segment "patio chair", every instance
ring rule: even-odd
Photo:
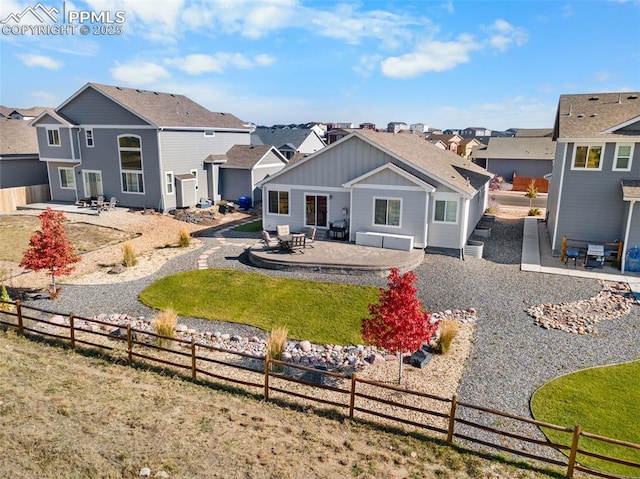
[[[308,246],[312,248],[314,247],[313,244],[315,241],[315,237],[317,229],[316,227],[310,227],[308,233],[307,231],[306,238],[305,247]]]
[[[277,236],[286,236],[291,234],[290,231],[289,225],[277,225],[276,228]]]
[[[113,197],[111,197],[109,202],[104,204],[104,210],[109,211],[116,208],[117,202],[117,198]]]
[[[91,200],[91,207],[98,210],[99,212],[104,206],[104,196],[102,195],[98,195],[96,200]]]
[[[298,234],[293,234],[291,240],[289,248],[289,253],[293,253],[295,249],[301,249],[306,247],[306,237],[304,234],[300,233]],[[302,250],[301,253],[303,253]]]
[[[263,230],[262,233],[262,238],[261,242],[265,245],[265,248],[271,249],[279,246],[279,241],[275,238],[271,238],[270,234],[265,230]]]

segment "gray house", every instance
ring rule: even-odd
[[[75,201],[79,199],[103,195],[107,198],[116,197],[119,205],[138,208],[145,207],[165,211],[178,207],[194,206],[202,196],[216,201],[220,199],[219,182],[219,165],[203,161],[210,155],[225,154],[234,144],[250,144],[250,128],[232,114],[212,112],[182,95],[88,83],[53,111],[46,111],[30,122],[37,130],[40,159],[47,164],[52,201]]]
[[[48,181],[46,165],[39,161],[38,144],[35,130],[29,126],[28,122],[22,119],[14,119],[0,118],[0,189],[37,185],[46,185]]]
[[[640,199],[640,92],[627,93],[612,93],[565,95],[560,96],[556,117],[553,139],[557,142],[553,169],[547,205],[549,230],[552,250],[560,251],[563,237],[597,243],[623,241],[625,251],[640,243],[640,209],[636,204]]]
[[[263,189],[263,223],[266,230],[274,230],[277,225],[288,224],[294,231],[312,225],[321,230],[328,230],[331,223],[348,221],[349,227],[349,239],[359,244],[369,244],[368,239],[387,236],[409,241],[413,247],[422,248],[429,246],[462,249],[486,207],[488,183],[490,177],[484,169],[456,155],[433,146],[422,137],[408,132],[397,134],[367,130],[358,130],[320,151],[292,164],[261,182]]]
[[[287,127],[279,128],[270,128],[258,127],[251,135],[251,144],[256,145],[270,145],[275,146],[282,155],[288,160],[298,153],[307,154],[313,153],[325,147],[325,143],[315,130],[308,128]]]
[[[487,146],[473,149],[473,162],[483,167],[490,172],[504,178],[508,181],[512,181],[514,173],[521,177],[542,178],[552,171],[555,148],[555,143],[551,137],[519,137],[491,137]]]
[[[253,203],[262,202],[262,193],[257,183],[269,176],[279,171],[286,166],[287,161],[275,147],[267,145],[235,145],[222,155],[211,155],[205,159],[205,163],[219,165],[220,189],[222,199],[235,201],[244,196],[252,199]]]

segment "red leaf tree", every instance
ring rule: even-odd
[[[430,322],[431,314],[426,311],[422,303],[416,296],[417,290],[413,285],[417,278],[416,274],[410,270],[401,276],[397,268],[392,268],[388,277],[388,288],[381,288],[378,303],[368,305],[370,317],[362,320],[362,337],[367,343],[384,348],[392,353],[400,353],[399,383],[401,382],[403,357],[404,353],[416,351],[435,334],[438,324]]]
[[[30,239],[30,247],[25,251],[20,266],[34,271],[47,270],[51,276],[52,281],[49,293],[53,299],[57,294],[56,277],[69,275],[75,269],[72,264],[81,260],[75,253],[72,244],[67,238],[64,228],[64,224],[67,220],[63,212],[56,212],[49,207],[38,216],[41,221],[41,230],[37,231]]]

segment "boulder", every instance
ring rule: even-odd
[[[410,364],[415,367],[422,369],[431,361],[432,355],[423,349],[420,349],[412,354],[410,358]]]

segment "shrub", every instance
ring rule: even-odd
[[[191,242],[191,238],[189,230],[184,226],[183,225],[178,232],[179,237],[178,241],[178,245],[180,248],[184,248],[189,246]]]
[[[532,207],[534,208],[530,208],[528,212],[528,216],[538,216],[542,215],[542,211],[538,208],[536,207]]]
[[[287,341],[288,329],[284,326],[275,326],[272,330],[266,341],[266,358],[270,360],[282,360],[283,354]],[[274,365],[274,371],[281,370],[281,365]]]
[[[126,267],[131,267],[137,264],[136,254],[134,245],[130,241],[126,241],[122,246],[123,259],[122,264]]]
[[[171,308],[165,308],[156,314],[152,320],[151,324],[157,334],[170,338],[173,338],[175,333],[175,327],[177,324],[177,313]],[[157,338],[158,345],[164,346],[171,342],[167,339],[163,338]]]
[[[13,311],[14,307],[10,302],[12,301],[4,284],[0,283],[0,311]]]
[[[446,354],[450,349],[452,343],[454,339],[457,335],[459,331],[459,325],[457,321],[448,319],[440,322],[439,336],[436,343],[435,350],[441,354]]]

